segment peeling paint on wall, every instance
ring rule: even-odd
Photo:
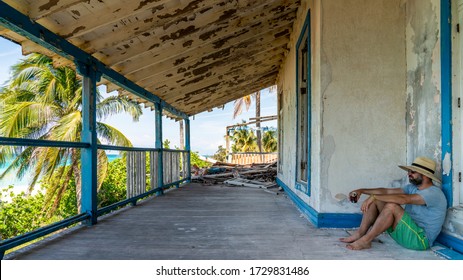
[[[441,133],[440,78],[440,72],[439,21],[438,0],[423,1],[419,0],[409,0],[406,2],[407,20],[407,26],[406,30],[407,42],[407,113],[406,120],[408,129],[407,132],[407,160],[411,162],[416,156],[426,156],[434,158],[440,169],[441,147],[440,143],[441,139],[440,131]]]
[[[451,154],[447,153],[446,153],[444,157],[444,159],[442,165],[442,169],[443,175],[449,175],[451,171],[452,164],[451,159]]]

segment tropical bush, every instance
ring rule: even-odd
[[[16,195],[13,191],[13,185],[1,191],[2,199],[0,206],[0,219],[2,222],[0,225],[0,235],[2,239],[6,239],[35,230],[36,229],[78,214],[77,199],[75,184],[75,178],[71,178],[68,187],[61,196],[60,203],[56,205],[54,211],[50,210],[46,201],[49,200],[54,201],[54,197],[46,197],[50,192],[46,190],[56,184],[56,182],[41,182],[42,191],[38,192],[33,195],[28,195],[23,192]],[[126,176],[125,163],[123,159],[119,158],[109,163],[108,174],[101,187],[98,193],[98,207],[103,207],[113,204],[126,198]],[[60,167],[64,169],[70,167]]]
[[[212,157],[214,159],[221,162],[225,162],[226,160],[226,155],[227,153],[226,148],[224,148],[221,144],[219,147],[218,145],[218,150],[216,152]]]
[[[196,166],[200,168],[210,167],[212,164],[207,162],[200,159],[199,154],[198,152],[193,152],[192,150],[190,158],[190,165],[192,166]]]
[[[126,184],[127,180],[126,169],[126,164],[124,158],[119,158],[109,163],[109,167],[108,174],[103,183],[98,193],[98,207],[104,207],[126,199]]]
[[[0,220],[2,221],[0,224],[0,235],[2,239],[6,239],[35,230],[35,229],[39,228],[47,223],[49,219],[42,212],[43,205],[45,198],[42,193],[32,196],[28,196],[23,192],[19,194],[14,194],[13,189],[13,185],[1,190],[2,200],[0,207]],[[5,197],[9,197],[10,202],[4,202]]]

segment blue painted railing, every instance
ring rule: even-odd
[[[8,250],[68,227],[81,222],[85,222],[92,219],[97,220],[96,218],[115,210],[130,204],[135,205],[139,199],[143,199],[149,196],[157,194],[158,195],[163,193],[163,191],[174,186],[178,187],[183,183],[191,181],[189,162],[190,160],[190,150],[177,150],[157,148],[122,147],[118,146],[102,145],[97,145],[98,149],[109,150],[114,150],[128,152],[154,152],[160,154],[164,154],[164,159],[169,159],[168,154],[182,154],[183,156],[181,165],[177,165],[178,168],[182,167],[183,175],[179,180],[174,181],[170,181],[161,176],[162,180],[157,182],[158,186],[133,197],[129,197],[123,200],[104,207],[98,208],[96,212],[97,217],[93,217],[89,211],[64,219],[63,220],[15,237],[0,241],[0,256],[3,258],[5,252]],[[21,139],[0,137],[0,144],[4,145],[19,146],[37,146],[46,147],[69,148],[87,148],[90,144],[77,142],[70,142],[50,141],[27,139]],[[166,170],[164,168],[163,162],[158,162],[158,174],[164,174]],[[178,171],[180,175],[180,170],[176,170]]]

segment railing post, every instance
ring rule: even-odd
[[[164,184],[163,171],[164,168],[163,163],[163,159],[162,126],[162,105],[159,103],[155,103],[155,127],[156,133],[155,146],[158,150],[159,148],[158,157],[158,163],[157,178],[158,188],[161,188],[161,190],[155,194],[159,195],[163,195],[163,189],[162,189]]]
[[[187,173],[187,180],[188,182],[191,181],[191,155],[190,136],[190,120],[187,118],[184,119],[185,123],[185,150],[187,150],[186,167],[185,169]]]
[[[89,64],[77,61],[76,64],[78,72],[83,76],[82,87],[82,124],[81,141],[90,144],[90,147],[81,149],[81,213],[86,213],[90,214],[90,218],[87,221],[87,225],[93,225],[97,223],[97,152],[96,110],[96,100],[97,102],[96,85],[97,81],[101,77]]]

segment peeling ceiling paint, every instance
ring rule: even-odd
[[[19,7],[20,11],[47,28],[93,56],[140,86],[158,96],[179,110],[192,115],[218,107],[226,103],[264,88],[274,85],[289,42],[293,24],[300,4],[300,0],[223,0],[219,1],[203,0],[157,0],[135,1],[111,0],[5,0],[8,5]],[[0,35],[22,44],[24,53],[39,52],[52,55],[50,51],[32,43],[12,31],[2,29]],[[122,94],[139,101],[138,97],[106,81],[102,81],[111,90],[117,90]],[[71,62],[54,55],[57,65],[71,64]],[[145,103],[145,106],[154,108],[153,104]]]

